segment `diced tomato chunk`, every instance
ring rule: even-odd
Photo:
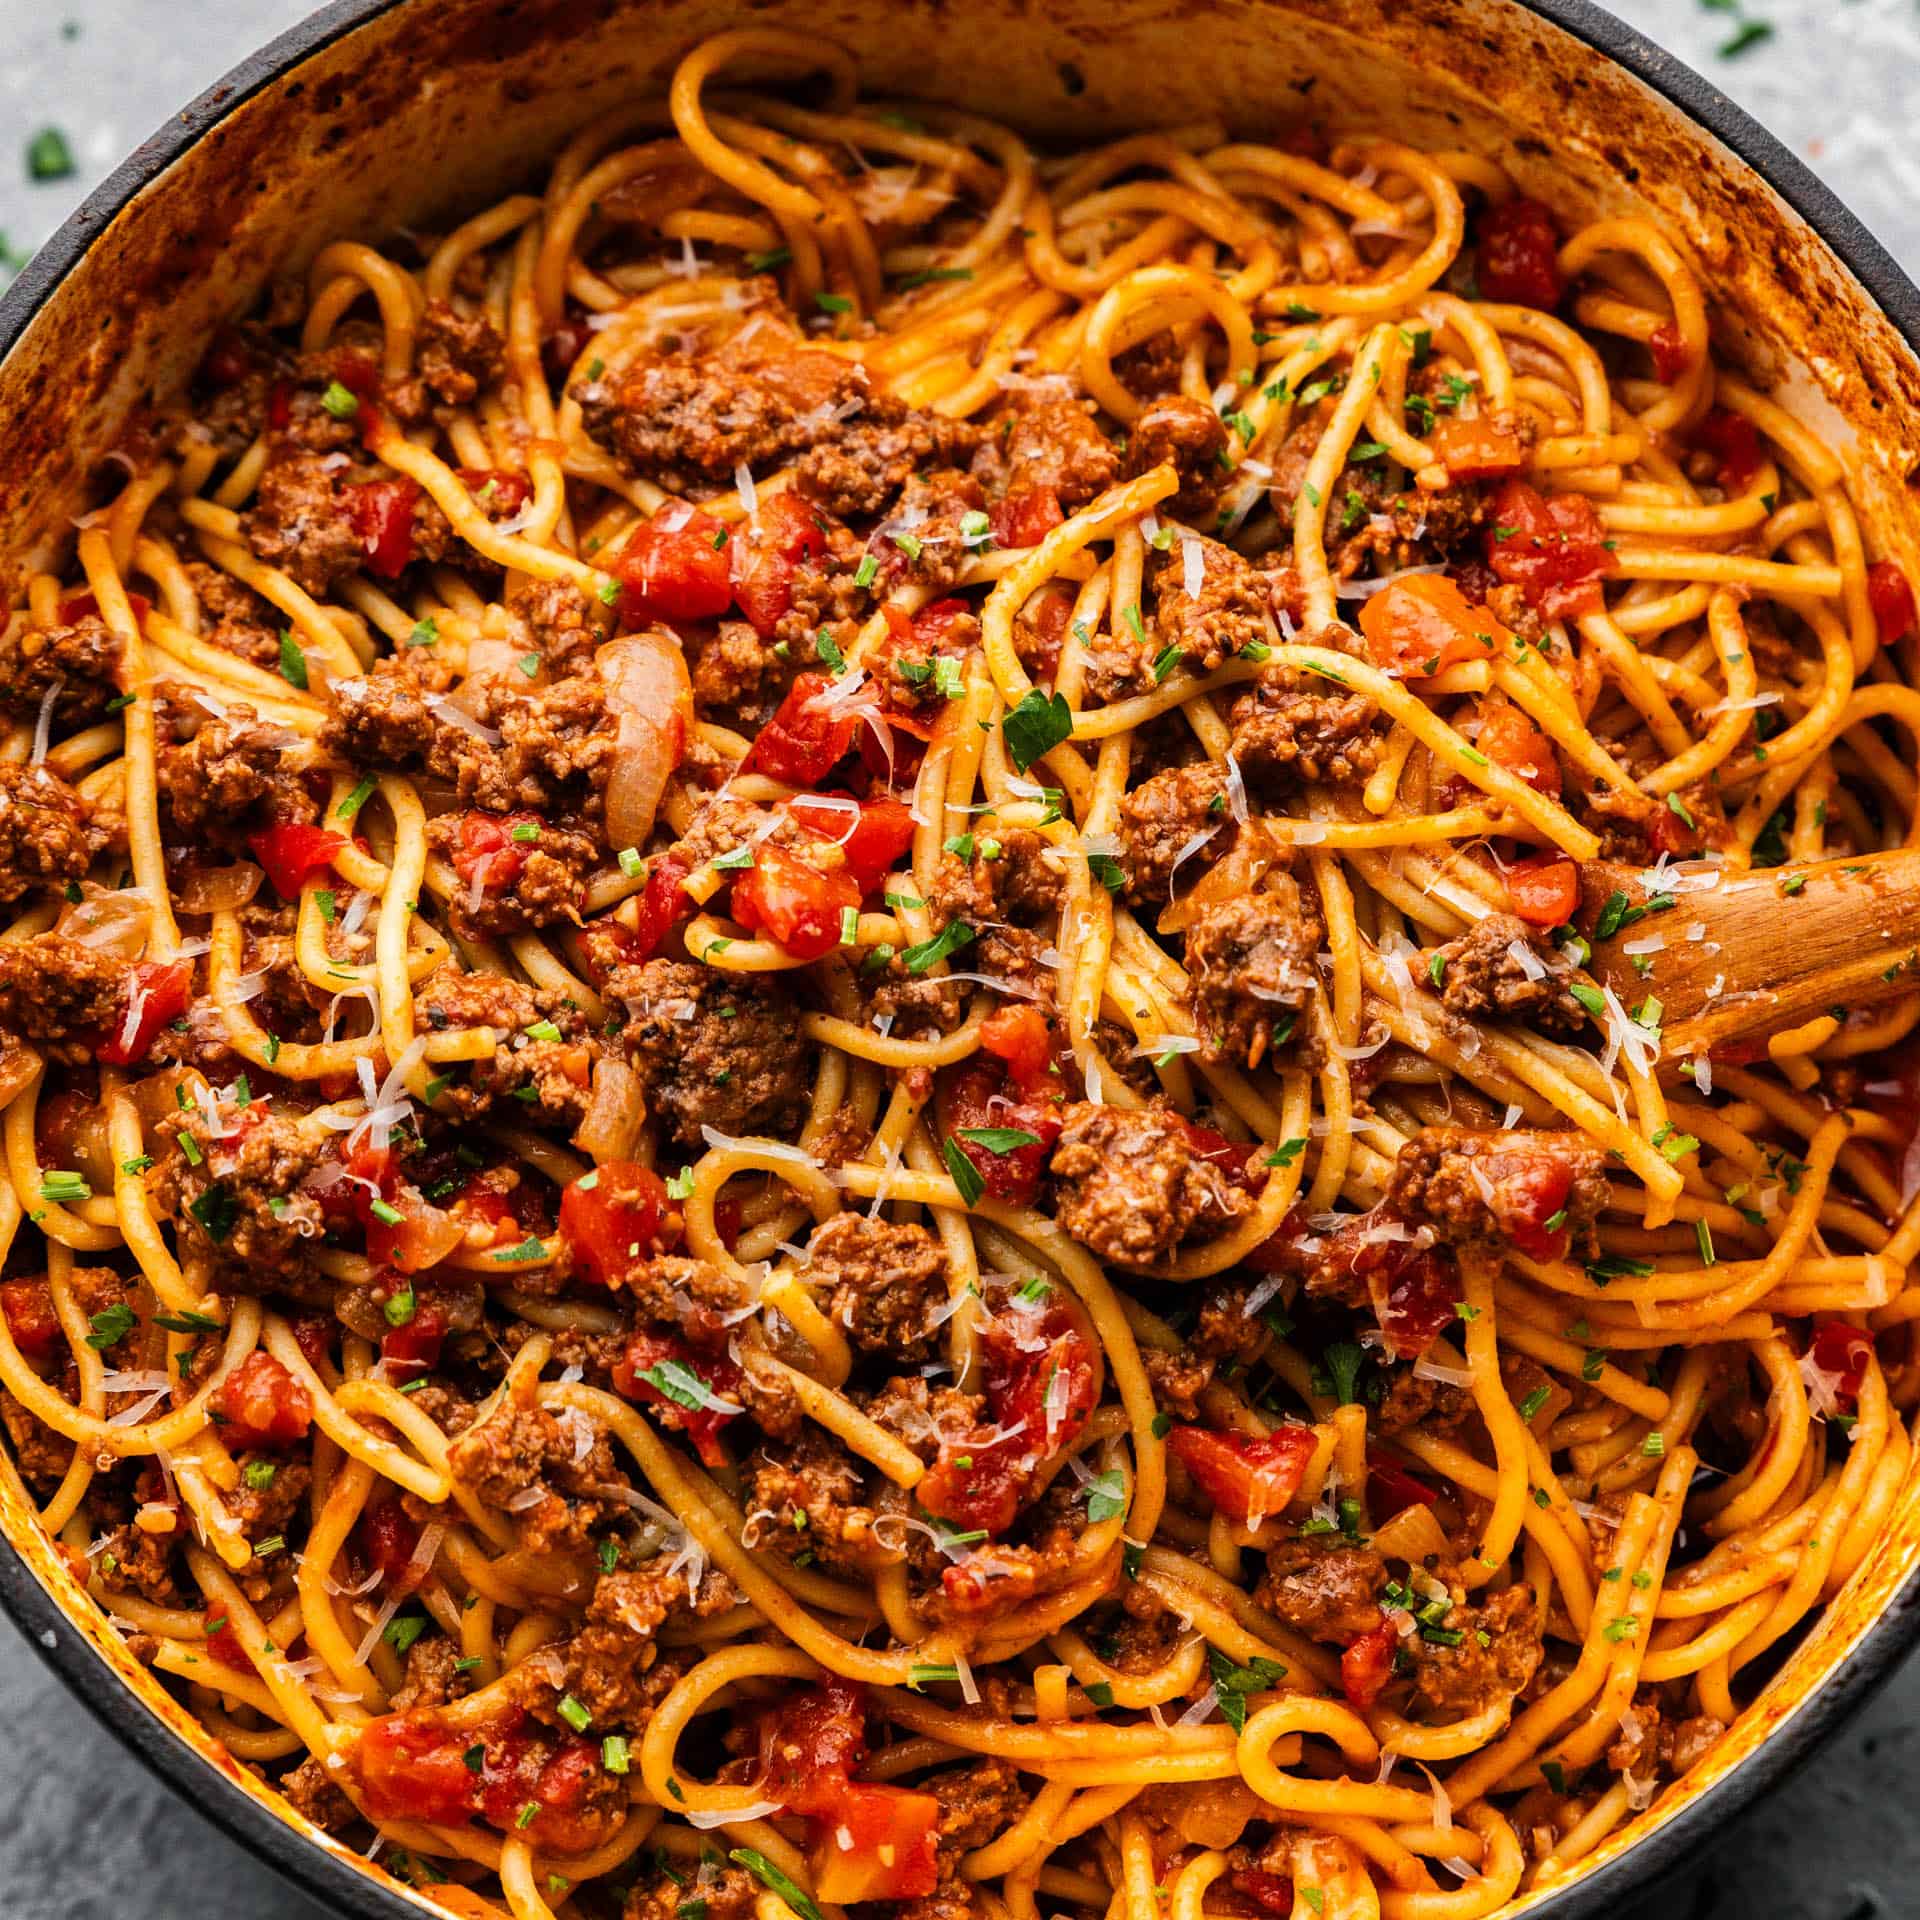
[[[1056,1071],[1054,1063],[1056,1045],[1050,1023],[1040,1009],[1029,1004],[1010,1004],[997,1009],[983,1023],[980,1035],[981,1050],[1005,1061],[1009,1075],[1024,1094],[1036,1092]]]
[[[947,1086],[946,1107],[950,1136],[979,1174],[988,1195],[1009,1205],[1024,1206],[1034,1199],[1049,1156],[1062,1128],[1059,1100],[1020,1094],[1004,1072],[979,1060],[956,1070]],[[1030,1137],[996,1147],[966,1135],[992,1129]]]
[[[455,873],[464,886],[489,894],[506,893],[517,881],[544,822],[540,815],[525,811],[504,815],[475,810],[461,814],[451,852]]]
[[[608,1161],[564,1189],[560,1203],[559,1230],[577,1269],[596,1285],[615,1290],[652,1255],[670,1204],[664,1181],[649,1168],[632,1161]]]
[[[1429,436],[1429,444],[1453,480],[1466,482],[1496,478],[1518,472],[1526,463],[1526,445],[1509,424],[1483,415],[1468,419],[1455,415],[1440,419]]]
[[[1894,562],[1883,560],[1870,564],[1867,574],[1867,592],[1880,643],[1884,646],[1891,646],[1914,631],[1916,614],[1914,594],[1903,570]]]
[[[798,960],[816,960],[842,944],[843,916],[858,909],[861,890],[845,872],[823,873],[784,848],[763,842],[755,854],[755,866],[737,875],[732,890],[732,915],[743,927],[764,933]]]
[[[1670,320],[1655,327],[1649,337],[1647,345],[1654,363],[1656,378],[1663,384],[1672,384],[1685,374],[1692,362],[1679,328]]]
[[[978,637],[970,607],[956,597],[939,599],[911,617],[899,606],[889,603],[882,609],[888,632],[868,663],[887,725],[904,730],[919,742],[934,739],[956,711],[954,690],[963,683],[963,663]]]
[[[388,1328],[381,1337],[380,1350],[388,1379],[400,1386],[431,1371],[439,1363],[450,1324],[445,1310],[436,1300],[418,1299],[410,1319],[400,1326]]]
[[[1564,1224],[1548,1225],[1564,1213],[1573,1192],[1576,1167],[1566,1154],[1540,1142],[1542,1136],[1512,1133],[1499,1136],[1473,1156],[1476,1171],[1485,1177],[1481,1196],[1500,1230],[1520,1253],[1541,1261],[1562,1258],[1570,1238]]]
[[[725,1354],[697,1356],[685,1342],[637,1328],[611,1371],[615,1388],[623,1397],[648,1407],[663,1426],[686,1433],[703,1464],[714,1468],[728,1463],[719,1439],[721,1430],[744,1410],[737,1394],[742,1380],[739,1367]]]
[[[993,541],[998,547],[1027,548],[1035,546],[1065,518],[1056,494],[1049,488],[1036,488],[1010,494],[989,509],[989,521]]]
[[[358,1529],[365,1556],[372,1568],[380,1573],[388,1594],[410,1590],[424,1578],[425,1569],[411,1570],[411,1560],[419,1544],[420,1530],[406,1512],[397,1494],[379,1500],[364,1511]],[[398,1584],[405,1578],[409,1583],[405,1588]]]
[[[482,1780],[462,1758],[467,1747],[444,1729],[429,1710],[378,1718],[367,1725],[358,1744],[357,1759],[365,1810],[373,1820],[416,1820],[439,1825],[461,1825],[477,1810]]]
[[[369,570],[385,580],[397,578],[413,558],[413,511],[422,491],[417,482],[406,476],[365,482],[349,489],[347,505],[351,524],[361,543]]]
[[[531,500],[534,491],[533,482],[527,474],[508,469],[460,467],[457,475],[488,518],[507,518],[518,512]]]
[[[1579,872],[1574,860],[1548,852],[1515,861],[1505,876],[1511,910],[1531,927],[1548,928],[1566,923],[1580,904]]]
[[[1515,197],[1481,214],[1476,227],[1478,254],[1475,280],[1482,299],[1552,310],[1560,303],[1567,285],[1558,265],[1559,238],[1552,212],[1538,201]]]
[[[1287,1422],[1265,1436],[1211,1430],[1195,1426],[1176,1426],[1168,1436],[1168,1447],[1220,1513],[1251,1528],[1270,1515],[1280,1512],[1293,1498],[1316,1448],[1311,1429]]]
[[[827,711],[822,701],[831,683],[825,674],[810,671],[799,674],[778,710],[757,735],[742,767],[800,787],[817,787],[850,748],[858,721],[852,713]]]
[[[730,537],[720,521],[675,501],[633,531],[615,566],[622,585],[621,616],[631,624],[710,619],[726,611],[733,600],[731,562],[728,550]]]
[[[1412,1505],[1432,1506],[1438,1500],[1437,1491],[1427,1485],[1379,1449],[1370,1447],[1367,1453],[1368,1475],[1368,1504],[1377,1523]]]
[[[1017,1514],[1022,1495],[1040,1459],[1076,1438],[1097,1402],[1098,1378],[1095,1350],[1071,1312],[1051,1292],[1039,1300],[1012,1295],[979,1335],[982,1381],[993,1428],[943,1441],[941,1454],[917,1490],[923,1508],[963,1530],[1005,1531]],[[942,1577],[950,1590],[963,1568],[955,1566]]]
[[[1695,447],[1711,456],[1716,462],[1716,482],[1727,494],[1742,494],[1765,463],[1765,456],[1757,430],[1746,417],[1723,407],[1710,410],[1693,430],[1691,438]]]
[[[816,1816],[809,1862],[816,1898],[832,1904],[920,1899],[933,1893],[937,1883],[937,1834],[941,1808],[935,1796],[884,1784],[847,1782],[832,1807]]]
[[[1392,1624],[1383,1624],[1359,1636],[1344,1649],[1341,1659],[1341,1684],[1348,1703],[1358,1711],[1367,1711],[1374,1705],[1392,1674],[1399,1637]]]
[[[744,525],[735,529],[729,542],[731,590],[741,612],[763,637],[769,637],[792,604],[792,578],[801,559],[825,552],[826,539],[812,509],[799,494],[789,491],[760,497],[756,510]]]
[[[537,1738],[512,1732],[496,1747],[490,1744],[488,1776],[480,1785],[480,1816],[501,1832],[522,1833],[543,1853],[574,1854],[588,1851],[604,1841],[625,1812],[625,1795],[611,1796],[597,1790],[605,1780],[599,1744],[575,1738]]]
[[[1458,1273],[1453,1259],[1439,1248],[1418,1249],[1404,1242],[1385,1242],[1379,1249],[1378,1266],[1384,1285],[1374,1288],[1376,1313],[1391,1358],[1417,1359],[1445,1327],[1454,1322],[1459,1291]]]
[[[1453,580],[1444,575],[1421,574],[1402,577],[1370,596],[1362,605],[1359,624],[1381,669],[1413,679],[1431,676],[1458,662],[1496,659],[1511,645],[1512,636],[1486,608],[1469,603]]]
[[[250,836],[247,843],[282,899],[292,901],[298,897],[309,873],[326,867],[349,843],[346,834],[309,824],[287,822]]]
[[[1814,1365],[1831,1378],[1835,1392],[1843,1402],[1856,1401],[1874,1352],[1872,1340],[1867,1333],[1839,1318],[1822,1318],[1815,1322],[1808,1354]]]
[[[160,1030],[185,1013],[192,996],[192,962],[183,960],[168,963],[138,962],[129,973],[127,1008],[111,1031],[96,1042],[96,1059],[108,1065],[129,1066],[144,1063]]]
[[[865,1688],[838,1676],[830,1676],[820,1684],[792,1695],[761,1719],[759,1730],[760,1777],[757,1783],[761,1795],[796,1813],[812,1814],[829,1806],[867,1756]]]
[[[15,1344],[29,1364],[38,1368],[51,1362],[63,1343],[62,1330],[52,1302],[50,1287],[45,1279],[22,1279],[0,1283],[0,1306]]]
[[[1524,481],[1508,480],[1493,499],[1485,549],[1488,564],[1502,581],[1519,586],[1529,603],[1551,619],[1597,611],[1603,603],[1598,582],[1615,569],[1606,534],[1590,501],[1580,494],[1564,493],[1546,496]]]
[[[1540,792],[1557,797],[1562,789],[1562,773],[1550,739],[1516,706],[1506,704],[1493,706],[1483,705],[1475,745],[1481,753]]]
[[[1290,1920],[1295,1905],[1294,1884],[1290,1878],[1255,1868],[1238,1868],[1228,1875],[1230,1885],[1266,1914],[1276,1916],[1276,1920]]]
[[[212,1396],[211,1407],[221,1416],[220,1437],[230,1450],[289,1447],[305,1439],[311,1425],[312,1403],[308,1389],[278,1359],[261,1349],[247,1356]]]
[[[865,1689],[835,1676],[787,1700],[761,1720],[759,1794],[810,1820],[812,1888],[819,1899],[835,1904],[925,1897],[936,1885],[936,1834],[940,1806],[933,1796],[850,1778],[867,1757]]]
[[[207,1630],[205,1642],[208,1653],[216,1663],[240,1674],[251,1676],[255,1670],[225,1614],[215,1612],[204,1615],[204,1623]]]
[[[845,869],[863,895],[871,893],[912,843],[916,829],[911,810],[904,802],[888,797],[855,801],[848,797],[797,796],[786,803],[788,813],[812,835],[837,847],[845,860]]]
[[[99,617],[99,605],[95,595],[88,591],[64,597],[56,607],[56,624],[71,625],[86,616]],[[137,625],[142,624],[152,609],[152,604],[145,595],[130,591],[126,597]]]

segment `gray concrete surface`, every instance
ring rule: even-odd
[[[317,1920],[314,1910],[173,1799],[70,1701],[20,1638],[0,1622],[0,1916],[15,1920]],[[71,0],[66,8],[0,0],[0,251],[30,252],[124,153],[238,58],[306,13],[300,0]],[[1920,95],[1920,6],[1909,0],[1709,0],[1616,0],[1615,11],[1709,75],[1820,171],[1911,270],[1920,269],[1920,159],[1913,154],[1913,104]],[[1920,1920],[1920,1663],[1914,1663],[1824,1757],[1695,1869],[1691,1882],[1619,1920]],[[37,130],[52,125],[64,132],[77,169],[68,179],[30,182],[24,152]],[[1719,53],[1746,24],[1750,46],[1730,59]]]

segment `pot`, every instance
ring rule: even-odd
[[[1386,123],[1411,144],[1484,150],[1570,222],[1621,212],[1656,217],[1697,259],[1714,296],[1717,345],[1786,397],[1846,459],[1853,489],[1912,578],[1920,555],[1920,511],[1909,486],[1920,466],[1920,294],[1852,216],[1790,155],[1706,82],[1584,0],[1210,0],[1201,35],[1190,10],[1151,0],[974,1],[962,14],[936,0],[763,0],[755,21],[833,37],[857,53],[867,88],[970,105],[1056,141],[1211,117],[1247,134],[1298,115],[1300,94],[1334,127]],[[340,0],[244,63],[134,154],[60,231],[0,300],[0,553],[50,557],[91,501],[101,461],[141,402],[182,382],[214,328],[332,239],[444,221],[509,191],[583,122],[639,97],[658,97],[688,46],[738,22],[738,9],[708,0]],[[1641,1820],[1597,1849],[1572,1879],[1509,1909],[1564,1920],[1604,1912],[1701,1849],[1853,1713],[1920,1634],[1920,1491],[1908,1490],[1867,1560],[1727,1738]],[[289,1815],[120,1647],[36,1524],[11,1464],[0,1467],[0,1601],[81,1700],[177,1791],[333,1911],[381,1920],[442,1911]]]

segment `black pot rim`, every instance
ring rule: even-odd
[[[0,1604],[36,1651],[104,1726],[170,1787],[235,1841],[334,1912],[361,1920],[417,1920],[422,1908],[376,1884],[339,1856],[317,1845],[219,1772],[137,1700],[77,1630],[10,1543],[0,1543]],[[1590,1920],[1700,1856],[1747,1809],[1811,1756],[1884,1683],[1920,1635],[1919,1569],[1908,1577],[1845,1657],[1753,1754],[1624,1854],[1535,1906],[1545,1920]],[[1802,161],[1709,81],[1591,0],[1519,1],[1637,78],[1734,152],[1821,237],[1920,354],[1920,292],[1872,233]],[[0,358],[9,353],[45,301],[122,209],[209,130],[286,71],[404,0],[335,0],[242,61],[136,149],[76,210],[0,296]]]

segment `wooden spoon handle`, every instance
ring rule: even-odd
[[[1663,1053],[1669,1061],[1790,1029],[1830,1011],[1841,1015],[1920,988],[1920,849],[1902,849],[1850,859],[1732,874],[1700,862],[1672,868],[1670,885],[1650,898],[1639,869],[1596,862],[1584,865],[1581,929],[1594,943],[1590,972],[1631,1008],[1652,994],[1662,1002]]]

